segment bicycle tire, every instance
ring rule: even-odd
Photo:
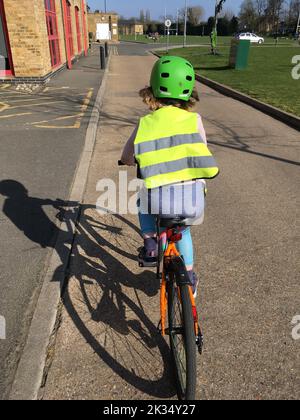
[[[174,363],[177,387],[177,392],[179,400],[195,400],[196,390],[197,365],[196,364],[196,341],[192,308],[189,291],[189,286],[186,284],[179,286],[180,293],[178,293],[178,289],[176,281],[176,274],[170,274],[170,278],[168,284],[168,311],[169,327],[170,343],[172,358]],[[179,322],[175,319],[176,304],[181,308],[181,325],[175,325]],[[179,343],[179,336],[182,336],[182,342],[185,355],[180,354]]]

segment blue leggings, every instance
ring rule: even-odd
[[[179,253],[183,256],[186,266],[193,266],[194,262],[193,241],[192,242],[191,229],[187,228],[182,231],[182,240],[177,243],[177,248]],[[143,236],[156,232],[156,216],[149,214],[145,214],[139,213],[139,218],[142,232]]]

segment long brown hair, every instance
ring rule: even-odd
[[[196,103],[200,101],[199,95],[196,89],[194,89],[189,101],[185,101],[178,99],[160,98],[156,98],[154,95],[151,87],[145,87],[144,89],[140,90],[139,95],[143,100],[143,101],[153,112],[165,106],[173,106],[188,111],[192,109],[196,104]]]

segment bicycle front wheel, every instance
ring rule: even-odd
[[[177,286],[175,276],[171,278],[168,284],[168,313],[169,323],[170,345],[175,368],[178,398],[181,400],[194,400],[196,393],[196,378],[197,374],[196,361],[196,339],[194,325],[194,321],[191,302],[188,285]]]

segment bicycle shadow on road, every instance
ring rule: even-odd
[[[136,260],[137,249],[141,244],[140,232],[133,223],[118,215],[99,216],[94,206],[82,206],[68,268],[69,275],[65,282],[63,292],[63,303],[75,326],[74,341],[78,342],[78,330],[93,351],[87,351],[91,356],[95,352],[106,365],[97,363],[108,377],[114,376],[114,385],[121,378],[120,389],[124,381],[132,386],[134,395],[139,391],[143,394],[158,398],[169,398],[175,395],[174,382],[170,365],[170,355],[168,346],[157,330],[155,323],[159,321],[159,283],[154,272],[145,271],[141,273]],[[5,180],[0,182],[0,194],[5,197],[3,213],[31,242],[43,248],[55,249],[61,264],[57,269],[52,281],[61,281],[61,271],[66,267],[66,258],[72,245],[68,233],[50,219],[45,210],[45,206],[52,207],[58,211],[57,217],[69,230],[74,219],[74,209],[79,207],[77,203],[67,203],[62,200],[43,199],[30,196],[24,185],[14,180]],[[95,376],[95,381],[99,380],[99,391],[102,385],[102,376]],[[74,361],[80,350],[74,345]],[[55,246],[57,236],[62,240],[59,247]],[[79,374],[86,375],[83,367]],[[74,363],[74,370],[78,371],[79,367]],[[64,348],[59,352],[63,359]]]
[[[85,206],[82,211],[70,262],[70,275],[67,281],[63,299],[64,306],[81,334],[92,349],[107,366],[103,370],[103,376],[111,376],[111,370],[121,378],[119,387],[124,389],[124,381],[132,386],[144,394],[158,398],[169,398],[175,395],[170,364],[169,348],[152,321],[153,305],[159,308],[159,283],[154,272],[146,272],[135,274],[132,268],[137,266],[136,251],[140,241],[140,234],[136,227],[123,217],[116,215],[99,216],[91,206]],[[115,375],[111,386],[119,383]],[[109,390],[106,398],[111,398],[111,390]],[[118,399],[123,395],[118,394]]]

